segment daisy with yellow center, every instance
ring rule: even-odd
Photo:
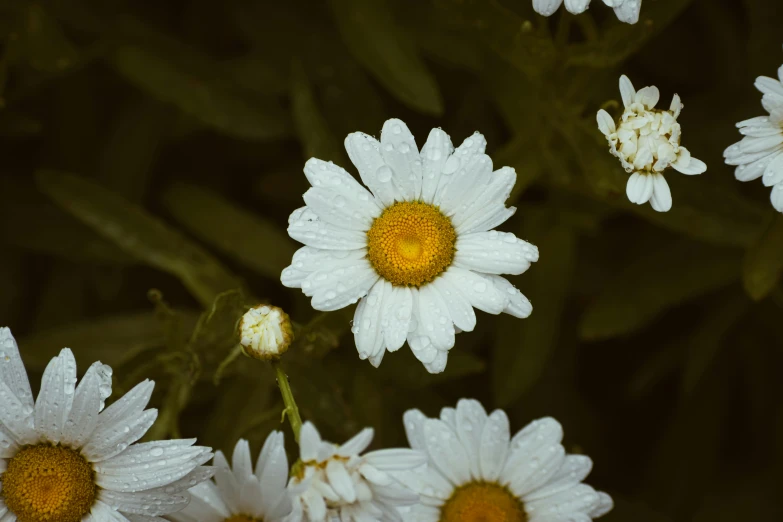
[[[363,133],[353,133],[346,138],[345,147],[367,189],[341,167],[314,158],[306,162],[304,172],[312,186],[304,195],[305,205],[289,217],[289,236],[307,245],[296,252],[291,263],[280,276],[284,285],[300,289],[311,298],[313,308],[325,311],[336,310],[358,302],[352,327],[359,355],[378,367],[386,351],[397,351],[407,341],[416,357],[433,373],[443,372],[457,332],[472,331],[476,323],[474,308],[493,314],[504,312],[523,318],[532,313],[530,302],[500,274],[522,274],[538,257],[538,248],[510,234],[492,230],[513,215],[516,209],[504,206],[517,178],[513,169],[505,167],[493,172],[492,160],[484,152],[486,140],[477,132],[455,149],[447,133],[434,128],[420,151],[406,124],[393,118],[384,124],[380,141]]]
[[[76,387],[76,363],[70,349],[64,349],[48,365],[44,373],[38,398],[34,400],[16,342],[8,328],[0,328],[0,519],[4,522],[105,522],[162,520],[159,516],[178,511],[188,504],[190,498],[187,489],[211,477],[213,470],[200,466],[212,457],[210,449],[193,445],[195,440],[171,440],[135,444],[155,421],[157,413],[155,409],[145,410],[155,384],[146,380],[104,410],[104,401],[111,393],[111,368],[96,361],[89,369]]]
[[[581,483],[593,467],[591,460],[583,455],[567,455],[561,443],[563,432],[559,423],[550,417],[534,421],[511,438],[508,418],[502,410],[496,410],[489,415],[476,400],[461,399],[455,408],[443,408],[439,419],[426,418],[419,410],[409,410],[403,417],[410,446],[428,455],[428,466],[394,474],[397,479],[421,496],[420,504],[401,509],[402,519],[408,522],[555,522],[572,521],[587,522],[610,511],[613,506],[610,496]]]
[[[297,522],[301,520],[301,509],[292,503],[291,494],[286,488],[289,471],[287,457],[285,451],[283,434],[275,431],[268,436],[253,468],[248,440],[240,439],[235,446],[232,459],[233,469],[221,451],[216,452],[213,464],[216,470],[214,481],[204,481],[190,490],[192,498],[191,503],[183,510],[168,517],[175,522]]]

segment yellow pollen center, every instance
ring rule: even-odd
[[[253,518],[246,515],[238,514],[240,515],[233,515],[223,521],[226,522],[263,522],[263,519]]]
[[[2,488],[0,495],[11,513],[15,514],[19,522],[79,522],[90,510],[96,498],[97,490],[94,471],[91,466],[80,453],[69,448],[45,444],[23,447],[9,462],[6,470],[0,477]]]
[[[527,522],[528,518],[521,501],[512,494],[507,488],[494,483],[474,482],[461,487],[457,488],[441,508],[439,522]]]
[[[373,223],[367,234],[368,243],[368,259],[377,273],[396,286],[420,286],[433,280],[451,265],[455,251],[456,234],[450,219],[441,213],[438,207],[422,202],[396,202],[387,208]]]

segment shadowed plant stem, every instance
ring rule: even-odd
[[[277,382],[285,405],[283,415],[287,416],[293,432],[296,441],[299,442],[299,438],[302,422],[297,405],[293,396],[287,376],[282,367],[280,361],[271,362],[275,370]]]

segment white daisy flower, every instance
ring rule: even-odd
[[[625,109],[617,124],[605,110],[599,110],[597,116],[598,127],[608,140],[611,153],[619,159],[626,172],[632,173],[627,183],[626,192],[630,201],[640,205],[649,202],[655,211],[664,212],[670,210],[673,202],[668,184],[661,173],[670,166],[683,174],[694,175],[704,173],[707,168],[704,162],[692,157],[689,151],[680,145],[681,129],[677,119],[683,106],[678,95],[674,95],[669,111],[654,109],[659,99],[658,87],[650,86],[636,91],[626,75],[620,77],[620,89]]]
[[[38,397],[34,401],[28,379],[16,342],[8,328],[0,328],[0,504],[0,521],[5,522],[135,522],[164,521],[159,516],[178,511],[187,505],[190,499],[187,489],[211,477],[212,469],[200,466],[213,456],[209,448],[193,445],[196,439],[159,441],[135,444],[156,420],[157,410],[145,410],[154,386],[152,381],[144,381],[103,411],[104,401],[111,393],[111,368],[96,361],[89,369],[76,387],[76,363],[71,351],[65,348],[50,362],[44,372]]]
[[[344,146],[369,191],[339,166],[316,159],[307,161],[304,171],[312,186],[304,195],[306,205],[289,216],[289,236],[307,245],[296,252],[291,265],[283,270],[281,280],[287,287],[300,288],[311,297],[313,308],[325,311],[340,309],[361,300],[355,312],[353,330],[360,357],[378,367],[386,350],[396,351],[407,341],[414,353],[431,373],[444,371],[448,352],[454,345],[457,331],[472,331],[477,321],[473,307],[495,315],[504,312],[523,318],[531,314],[531,303],[500,274],[522,274],[538,257],[538,248],[507,233],[491,230],[511,217],[517,209],[504,207],[517,177],[513,168],[505,167],[493,172],[492,160],[484,153],[486,140],[477,132],[455,150],[448,135],[440,129],[433,129],[420,153],[412,134],[403,122],[392,118],[384,124],[380,141],[360,132],[348,135]]]
[[[745,136],[741,141],[727,148],[724,152],[726,164],[737,166],[735,173],[735,178],[743,182],[761,178],[764,185],[772,188],[771,201],[776,211],[783,212],[783,66],[778,69],[778,79],[763,76],[756,78],[755,87],[763,93],[762,105],[769,115],[757,117],[737,123],[740,133]]]
[[[301,520],[301,509],[294,510],[294,506],[286,486],[289,470],[284,445],[284,435],[279,432],[272,432],[267,438],[253,470],[248,442],[242,439],[237,442],[233,454],[233,471],[221,451],[216,451],[213,463],[216,473],[213,481],[206,481],[190,489],[192,500],[185,509],[168,517],[177,522],[291,522]]]
[[[536,12],[544,16],[550,16],[564,3],[567,10],[573,14],[578,14],[582,13],[588,9],[591,0],[533,0],[533,7]]]
[[[405,448],[383,449],[360,455],[371,443],[374,431],[369,427],[363,430],[347,442],[340,446],[322,440],[312,423],[306,422],[300,431],[300,465],[295,467],[289,486],[298,490],[296,495],[308,522],[364,522],[377,521],[402,522],[398,508],[415,504],[420,497],[404,487],[393,478],[390,473],[414,469],[425,464],[426,458],[422,452]]]
[[[428,465],[411,472],[395,473],[396,477],[422,496],[420,504],[402,510],[405,522],[451,522],[492,521],[519,522],[588,522],[610,511],[613,506],[612,497],[581,482],[593,468],[590,458],[582,455],[567,455],[561,443],[563,432],[559,423],[550,417],[534,421],[511,438],[508,418],[502,410],[496,410],[488,416],[479,401],[462,399],[455,408],[444,408],[439,419],[426,418],[419,410],[408,410],[404,416],[405,429],[411,447],[428,453]]]
[[[606,5],[613,8],[618,19],[623,22],[630,24],[635,24],[638,22],[640,13],[642,0],[603,0]]]

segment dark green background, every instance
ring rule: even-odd
[[[722,150],[740,138],[733,123],[764,113],[752,81],[759,75],[774,76],[782,61],[783,12],[777,0],[643,0],[641,21],[633,27],[619,23],[600,0],[578,18],[561,11],[548,20],[533,14],[530,0],[216,2],[212,0],[145,2],[108,0],[2,1],[0,5],[1,77],[3,104],[0,119],[0,324],[12,326],[34,381],[61,346],[73,347],[82,370],[98,358],[115,369],[115,397],[146,376],[158,381],[153,402],[162,412],[149,437],[198,436],[203,443],[226,450],[242,435],[257,452],[268,431],[279,426],[281,402],[268,366],[240,356],[221,365],[235,345],[235,324],[245,305],[265,300],[286,309],[297,324],[298,341],[284,359],[303,415],[338,442],[367,424],[376,427],[376,447],[404,443],[400,415],[413,406],[430,414],[466,395],[507,410],[515,430],[538,416],[553,415],[564,424],[568,451],[585,452],[596,461],[590,483],[611,493],[618,505],[606,522],[722,521],[779,520],[783,459],[782,330],[783,290],[778,280],[783,262],[783,220],[774,213],[761,181],[741,185],[722,161]],[[282,287],[278,276],[297,246],[285,233],[288,214],[302,204],[304,161],[312,155],[350,167],[341,142],[350,131],[378,134],[385,118],[406,120],[421,146],[430,128],[440,126],[458,143],[476,129],[486,135],[495,166],[515,166],[519,182],[511,197],[519,212],[502,227],[540,246],[541,260],[513,282],[533,300],[534,314],[526,320],[480,313],[476,332],[459,335],[444,375],[428,376],[406,348],[387,356],[379,371],[358,360],[349,327],[353,309],[319,315],[300,292]],[[665,109],[675,91],[683,97],[683,144],[709,165],[706,174],[693,178],[668,171],[675,206],[664,215],[626,201],[626,178],[595,125],[595,113],[603,105],[616,114],[621,73],[628,74],[637,88],[655,83]]]

